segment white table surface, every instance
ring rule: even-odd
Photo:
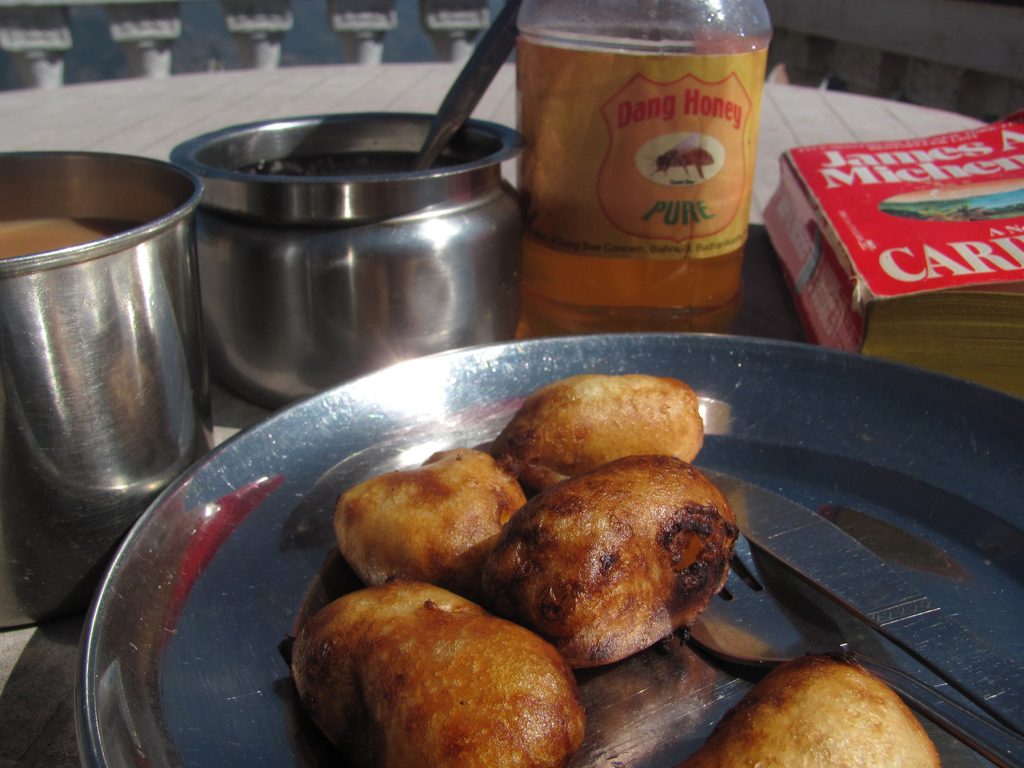
[[[72,86],[53,91],[23,90],[0,92],[0,152],[63,149],[117,152],[166,159],[174,145],[190,137],[230,125],[270,118],[338,112],[398,111],[434,112],[459,69],[455,64],[392,64],[366,67],[351,65],[285,68],[271,71],[243,71],[177,76],[163,80],[122,80]],[[0,768],[59,768],[78,765],[74,719],[74,688],[82,615],[0,632]],[[798,144],[919,137],[971,127],[978,122],[962,115],[861,96],[769,83],[764,96],[751,218],[756,224],[777,182],[779,153]],[[516,102],[514,69],[509,64],[499,74],[474,113],[476,118],[514,125]],[[213,408],[220,439],[262,415],[261,411],[219,393]],[[514,179],[513,165],[505,171]]]
[[[230,125],[278,117],[338,112],[395,111],[434,112],[459,69],[455,64],[392,64],[365,67],[350,65],[287,68],[271,71],[243,71],[177,76],[163,80],[123,80],[73,86],[51,91],[20,90],[0,93],[0,151],[62,149],[121,152],[165,159],[176,144],[190,137]],[[778,153],[794,145],[842,141],[894,139],[926,136],[976,125],[977,121],[961,115],[863,96],[769,83],[763,100],[751,220],[760,223],[762,210],[776,184]],[[514,125],[516,104],[514,68],[508,64],[494,81],[474,113],[477,118]]]

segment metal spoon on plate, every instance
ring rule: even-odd
[[[833,653],[841,651],[885,681],[921,714],[995,765],[1007,768],[1024,763],[1024,739],[997,722],[967,708],[939,688],[933,687],[888,662],[853,649],[837,626],[800,620],[768,586],[768,580],[762,573],[746,539],[741,535],[737,543],[724,595],[712,601],[691,629],[690,639],[708,653],[728,663],[756,666],[773,666],[808,653]]]

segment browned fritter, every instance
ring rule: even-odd
[[[899,696],[884,683],[854,663],[829,656],[807,656],[781,665],[764,678],[723,718],[702,748],[678,768],[731,768],[735,766],[761,766],[765,768],[790,768],[797,765],[809,768],[927,768],[941,765],[937,751],[924,729]]]
[[[703,445],[703,423],[698,410],[698,398],[690,386],[676,379],[638,374],[617,375],[583,374],[556,381],[532,393],[493,443],[491,451],[494,456],[513,460],[522,482],[530,488],[539,489],[625,456],[654,454],[672,456],[687,462],[692,462]]]
[[[483,571],[486,606],[527,626],[555,645],[572,667],[589,667],[617,661],[653,644],[680,626],[689,625],[723,585],[738,531],[730,505],[717,487],[692,465],[668,456],[634,456],[617,460],[549,488],[529,501],[507,524]]]
[[[347,766],[483,768],[563,766],[582,742],[584,731],[584,713],[572,673],[554,648],[526,629],[486,613],[482,608],[445,590],[421,583],[395,582],[350,593],[316,612],[302,627],[292,649],[292,674],[302,702],[321,731],[345,754]]]
[[[392,472],[369,479],[341,494],[334,513],[334,529],[342,556],[366,585],[376,585],[396,577],[436,584],[473,599],[480,598],[480,570],[501,529],[513,512],[525,503],[524,493],[514,477],[487,453],[470,449],[456,449],[433,455],[422,467]]]

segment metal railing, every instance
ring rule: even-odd
[[[769,61],[774,77],[799,84],[838,88],[948,109],[984,118],[997,117],[1024,105],[1024,3],[1012,0],[766,0],[775,28]],[[123,52],[129,76],[162,77],[206,63],[172,63],[172,56],[187,43],[181,17],[204,7],[219,8],[225,31],[220,35],[235,40],[231,55],[236,66],[270,69],[282,64],[282,42],[297,20],[323,28],[329,42],[340,47],[341,61],[362,64],[381,62],[386,37],[394,43],[415,24],[418,38],[429,38],[424,57],[439,60],[462,61],[503,0],[0,0],[0,51],[16,64],[22,86],[57,87],[65,81],[65,60],[73,46],[82,46],[72,37],[71,10],[104,14],[110,38]],[[309,46],[297,29],[289,38],[292,45]],[[214,55],[209,66],[219,65]]]
[[[74,45],[70,15],[74,6],[99,6],[104,10],[111,40],[123,49],[130,76],[162,78],[172,75],[173,44],[182,36],[181,7],[188,2],[212,2],[205,0],[0,0],[0,49],[16,64],[23,86],[55,89],[64,83],[65,57]],[[280,65],[282,40],[294,25],[293,0],[218,0],[227,30],[238,45],[243,67],[273,69]],[[326,22],[340,39],[344,61],[362,64],[381,62],[384,38],[400,24],[395,0],[326,0]],[[479,32],[489,24],[491,15],[488,0],[417,0],[420,26],[432,41],[436,60],[461,61],[468,55]]]

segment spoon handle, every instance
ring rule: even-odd
[[[747,484],[745,505],[736,510],[737,521],[750,544],[901,648],[980,708],[1024,738],[1024,665],[990,646],[951,614],[922,593],[915,584],[869,549],[830,522],[805,507],[775,493]]]
[[[886,682],[893,690],[897,691],[912,708],[980,755],[1002,768],[1024,765],[1024,740],[1009,729],[986,717],[977,714],[910,675],[890,665],[852,651],[850,655],[858,663]]]
[[[413,170],[423,170],[431,168],[452,137],[469,117],[498,70],[508,57],[514,46],[517,34],[516,21],[521,0],[507,0],[501,11],[483,35],[447,94],[431,124],[428,134],[414,162]]]

